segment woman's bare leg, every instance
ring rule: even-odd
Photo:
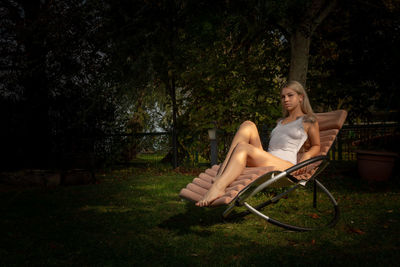
[[[221,164],[216,176],[219,177],[223,172],[231,156],[233,151],[238,144],[242,142],[250,144],[258,148],[263,149],[262,146],[259,134],[256,126],[253,122],[249,121],[246,121],[241,124],[232,141],[231,145],[229,149],[226,157],[223,163]]]
[[[274,166],[278,170],[284,170],[294,165],[289,162],[276,157],[269,153],[263,150],[245,142],[240,142],[233,151],[229,162],[226,166],[225,171],[218,177],[216,179],[213,184],[209,190],[205,195],[202,200],[196,203],[197,206],[208,206],[213,201],[217,198],[225,194],[226,187],[230,184],[240,175],[247,164],[250,166]]]

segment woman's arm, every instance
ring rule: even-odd
[[[301,162],[316,156],[320,153],[320,143],[319,126],[317,121],[313,123],[307,123],[307,134],[310,141],[311,146],[309,150],[303,154],[303,155],[299,162]]]

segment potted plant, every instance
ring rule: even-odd
[[[379,136],[353,142],[353,145],[359,147],[356,151],[358,170],[360,177],[368,181],[387,181],[391,177],[396,161],[398,157],[400,136],[399,134],[394,134],[392,135],[387,135]]]

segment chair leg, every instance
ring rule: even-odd
[[[295,184],[295,185],[291,187],[282,193],[279,194],[266,201],[255,206],[254,208],[259,211],[265,207],[271,204],[275,204],[279,202],[280,199],[286,196],[291,192],[298,188],[301,184]],[[236,207],[235,203],[231,203],[228,207],[223,213],[222,215],[223,219],[231,219],[241,217],[243,217],[250,214],[251,213],[249,210],[238,213],[234,215],[230,215],[231,211]],[[239,203],[238,206],[242,206]]]
[[[281,222],[270,217],[262,213],[259,208],[265,206],[262,204],[258,206],[253,207],[246,202],[243,203],[246,208],[252,213],[273,224],[290,230],[299,231],[309,231],[313,230],[322,229],[326,227],[333,227],[338,222],[340,214],[338,205],[336,201],[331,194],[320,182],[315,179],[314,181],[315,193],[319,187],[322,193],[325,193],[328,197],[330,201],[333,206],[333,213],[334,211],[333,217],[330,221],[324,225],[313,227],[306,227],[293,225]],[[282,197],[284,193],[279,196]],[[316,196],[315,200],[316,201]]]

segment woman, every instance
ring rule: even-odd
[[[310,149],[304,153],[299,162],[313,157],[319,154],[320,150],[320,146],[319,127],[309,102],[308,97],[302,85],[295,81],[291,81],[282,88],[281,93],[281,102],[283,109],[283,118],[278,121],[277,125],[272,131],[269,145],[268,152],[263,150],[258,132],[254,123],[250,121],[246,121],[242,123],[233,140],[225,160],[220,167],[212,186],[202,199],[195,204],[198,206],[208,206],[213,201],[224,194],[226,187],[238,177],[246,166],[258,167],[265,166],[274,166],[276,170],[284,170],[296,164],[297,162],[297,153],[308,138]]]

